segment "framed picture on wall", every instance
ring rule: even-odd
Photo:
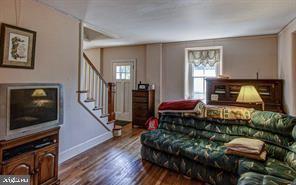
[[[0,67],[22,68],[29,69],[34,69],[35,52],[36,38],[36,32],[34,31],[18,27],[6,24],[2,24],[1,29],[1,33],[0,56]]]

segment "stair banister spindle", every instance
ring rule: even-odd
[[[105,92],[106,96],[105,98],[106,106],[105,104],[106,109],[105,107],[106,111],[105,114],[108,114],[108,86],[109,85],[105,84],[106,90],[106,94]]]
[[[90,65],[87,65],[87,79],[86,77],[87,83],[86,81],[87,85],[87,92],[88,90],[87,95],[87,99],[90,99],[90,92],[91,94],[90,87],[90,75],[91,69]]]
[[[95,91],[94,94],[95,92],[95,98],[94,96],[95,100],[95,108],[98,108],[99,107],[98,102],[98,77],[99,76],[95,75],[95,83],[94,81],[95,85],[94,84],[95,89],[94,87]]]
[[[102,113],[104,116],[105,112],[105,84],[103,83],[102,93],[103,93],[102,99],[103,101],[103,109]]]
[[[92,99],[95,99],[95,90],[96,92],[95,83],[95,78],[96,74],[94,70],[91,71],[93,71],[92,76],[92,84],[91,82],[92,86]]]
[[[83,72],[84,70],[83,79],[83,87],[84,89],[82,90],[87,90],[87,68],[88,66],[86,61],[84,58],[83,63]]]
[[[92,80],[93,74],[92,76],[93,72],[93,70],[94,69],[90,68],[89,80],[89,84],[90,88],[89,87],[90,95],[90,99],[93,99],[93,89]]]
[[[103,86],[102,84],[102,105],[103,109],[102,113],[105,114],[105,97],[104,99],[105,95],[105,91],[104,93],[105,89],[105,86],[103,82],[102,81]]]
[[[101,79],[101,84],[100,93],[101,107],[103,107],[103,82]]]
[[[99,77],[98,80],[98,90],[97,95],[98,93],[98,99],[97,97],[98,101],[97,99],[98,103],[98,107],[103,107],[101,105],[101,101],[100,97],[101,97],[100,93],[101,89],[101,81]]]

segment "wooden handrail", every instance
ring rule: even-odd
[[[93,64],[84,52],[83,53],[83,57],[84,57],[86,61],[94,71],[96,74],[97,75],[98,75],[105,85],[106,86],[108,86],[108,84],[104,79],[100,73]]]
[[[81,79],[84,79],[82,83],[85,83],[85,89],[81,91],[81,89],[77,92],[82,93],[87,93],[86,100],[81,100],[79,94],[79,103],[109,131],[111,129],[105,124],[105,120],[101,120],[101,118],[108,117],[108,124],[115,119],[114,104],[114,88],[115,84],[107,83],[101,74],[83,51],[83,59],[81,65],[79,69],[80,70],[84,69],[84,73],[81,71]],[[92,102],[94,103],[94,107],[90,109],[89,106],[86,106],[85,103],[90,103]],[[94,111],[100,111],[101,115],[94,113]],[[80,84],[79,86],[84,86]]]

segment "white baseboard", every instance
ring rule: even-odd
[[[112,138],[113,137],[112,132],[109,132],[105,133],[96,137],[86,141],[80,144],[66,150],[60,153],[59,158],[59,164],[60,164],[65,161],[87,150],[107,140]]]

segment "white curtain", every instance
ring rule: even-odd
[[[218,49],[211,49],[209,50],[190,50],[188,54],[188,57],[189,63],[192,63],[197,66],[201,65],[206,66],[206,65],[213,66],[217,63],[220,62],[220,50]]]

